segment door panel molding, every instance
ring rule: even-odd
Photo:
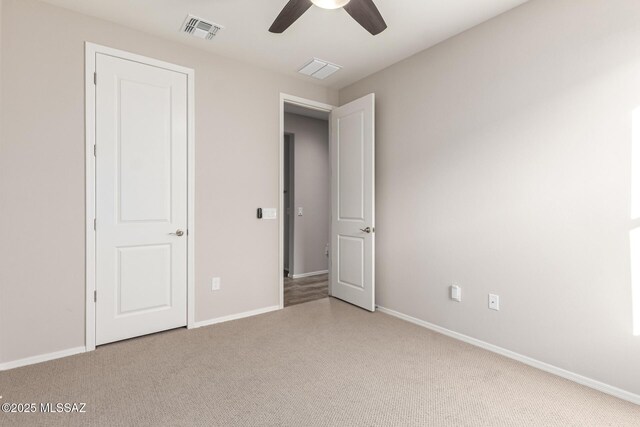
[[[332,213],[331,232],[332,258],[330,280],[333,296],[370,311],[375,311],[375,94],[370,94],[335,109],[331,114],[331,137],[330,144],[332,173],[331,182]]]
[[[96,236],[95,232],[96,204],[96,159],[95,155],[96,131],[96,88],[95,84],[96,56],[102,54],[184,74],[187,80],[187,231],[187,320],[187,328],[195,328],[195,238],[196,234],[195,221],[195,102],[195,91],[194,70],[184,67],[135,54],[92,43],[86,41],[85,46],[85,176],[85,213],[86,217],[85,232],[86,237],[85,246],[86,293],[85,298],[86,309],[85,324],[85,351],[94,351],[96,344],[96,305],[94,299],[96,288]]]

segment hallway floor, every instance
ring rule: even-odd
[[[295,279],[290,278],[285,276],[284,281],[284,307],[316,300],[328,297],[328,274],[323,274],[314,276]]]

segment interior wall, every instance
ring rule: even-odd
[[[292,225],[291,221],[292,217],[291,200],[292,200],[291,169],[292,158],[291,153],[291,136],[287,134],[284,138],[283,180],[284,190],[283,200],[284,210],[282,213],[283,217],[283,256],[284,270],[290,271],[290,266],[292,266],[290,248],[291,250],[292,236]]]
[[[337,103],[337,92],[299,80],[217,56],[107,22],[33,0],[2,0],[2,141],[0,157],[0,204],[2,217],[0,221],[0,314],[1,363],[84,345],[85,285],[84,65],[84,41],[88,41],[159,59],[195,69],[196,103],[196,246],[196,321],[201,321],[279,305],[278,221],[256,220],[257,207],[277,207],[279,202],[279,101],[281,92],[329,103]],[[221,290],[212,293],[210,279],[221,276]]]
[[[293,203],[294,208],[291,216],[294,225],[293,242],[293,275],[300,275],[317,272],[323,272],[328,270],[328,259],[326,252],[330,234],[330,178],[328,122],[295,114],[285,113],[284,122],[284,131],[292,134],[294,164]],[[303,215],[299,217],[298,212],[299,207],[303,207]]]
[[[632,295],[629,232],[639,224],[630,219],[630,194],[639,195],[640,188],[631,188],[632,113],[640,106],[640,2],[633,0],[534,0],[340,91],[340,105],[374,91],[377,97],[377,245],[377,304],[640,395],[640,338],[632,334]],[[463,302],[457,303],[448,299],[448,287],[455,282],[463,288]],[[501,299],[500,312],[487,309],[488,293],[497,293]]]

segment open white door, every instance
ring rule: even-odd
[[[332,248],[331,279],[331,291],[333,296],[370,311],[375,311],[375,199],[375,156],[374,152],[375,138],[374,128],[375,96],[371,94],[333,110],[331,114],[331,158],[332,174],[331,178],[332,198],[331,242]]]
[[[96,345],[187,325],[187,320],[187,122],[187,76],[182,73],[104,54],[96,54],[96,252],[97,256],[96,271]]]

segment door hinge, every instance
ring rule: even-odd
[[[93,77],[94,85],[97,85],[97,74],[98,73],[94,72]]]
[[[97,220],[98,219],[94,218],[93,225],[94,231],[98,228],[96,228],[97,226]]]
[[[97,302],[97,291],[94,291],[94,302]]]

